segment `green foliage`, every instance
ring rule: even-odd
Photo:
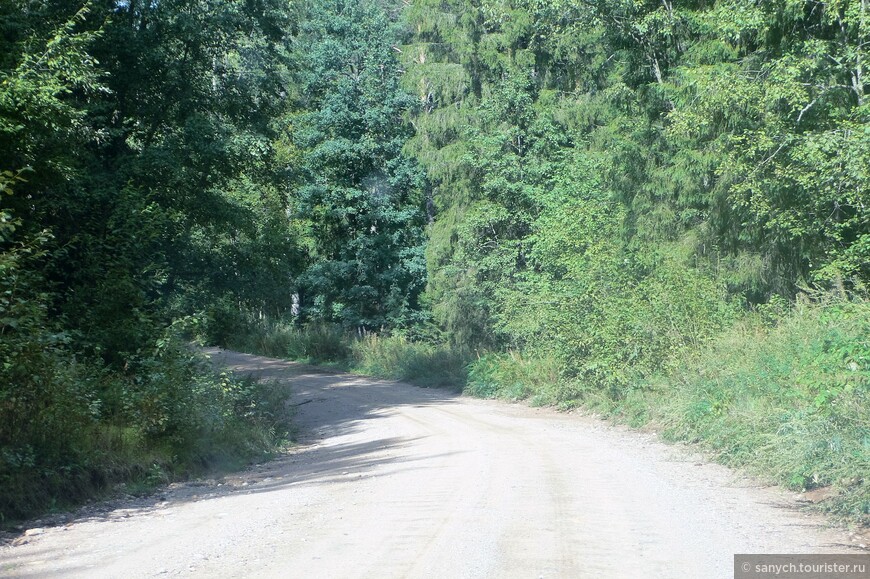
[[[649,418],[663,427],[668,437],[701,442],[713,450],[721,461],[729,465],[746,466],[789,487],[798,489],[832,485],[837,495],[830,508],[852,520],[870,522],[870,451],[870,416],[867,411],[870,394],[870,309],[866,300],[836,301],[822,305],[800,307],[771,328],[750,320],[721,335],[710,346],[688,355],[654,386],[648,400]]]
[[[351,335],[338,324],[312,323],[301,327],[283,320],[255,319],[250,317],[237,327],[231,338],[224,345],[239,350],[263,355],[289,359],[307,363],[335,363],[346,365],[351,355]]]
[[[346,331],[339,326],[320,323],[312,324],[300,329],[287,327],[284,334],[287,341],[284,356],[297,360],[315,362],[342,362],[346,360],[350,353]]]
[[[95,361],[79,360],[59,346],[27,352],[18,339],[19,350],[7,356],[0,377],[4,386],[0,391],[0,484],[5,489],[0,502],[0,520],[23,518],[47,508],[60,508],[107,490],[120,483],[152,484],[218,467],[229,467],[265,457],[285,440],[288,426],[285,391],[272,385],[238,380],[227,375],[215,376],[204,359],[170,339],[151,357],[139,359],[123,374],[106,370]]]
[[[737,315],[724,290],[715,280],[692,268],[678,249],[661,244],[658,255],[649,250],[644,254],[619,241],[626,214],[602,193],[598,167],[585,159],[573,159],[571,170],[544,200],[544,206],[526,242],[530,245],[528,270],[522,273],[513,287],[499,289],[499,330],[513,345],[533,354],[556,357],[579,391],[601,389],[616,398],[640,377],[656,374],[682,349],[701,345]]]
[[[398,31],[383,9],[376,3],[326,2],[309,7],[300,38],[307,46],[305,64],[299,74],[302,111],[289,118],[290,139],[298,151],[301,166],[294,168],[297,182],[295,215],[304,221],[309,242],[308,267],[300,279],[303,315],[317,321],[342,324],[346,328],[378,329],[408,326],[419,320],[419,295],[424,286],[423,238],[425,177],[413,160],[401,150],[412,131],[404,116],[416,105],[412,97],[399,88],[400,73],[393,49]]]
[[[834,497],[823,506],[844,519],[862,524],[870,523],[870,446],[870,414],[866,411],[870,389],[870,309],[866,300],[822,297],[820,303],[755,315],[736,322],[709,341],[679,350],[667,365],[652,374],[631,373],[617,391],[590,386],[581,379],[565,376],[565,362],[542,353],[523,355],[515,351],[478,357],[469,367],[466,393],[479,397],[524,400],[566,407],[581,405],[630,422],[633,426],[655,425],[669,439],[700,443],[725,465],[746,468],[759,476],[797,490],[831,486]],[[601,380],[613,380],[606,372]]]
[[[99,37],[101,31],[88,28],[86,22],[93,16],[94,6],[92,2],[50,2],[30,3],[14,0],[0,5],[0,20],[3,33],[0,42],[0,149],[5,169],[32,166],[41,174],[50,172],[53,177],[61,175],[68,177],[73,168],[73,144],[80,144],[94,133],[85,121],[86,111],[79,100],[85,95],[92,96],[106,90],[100,79],[101,74],[90,48]]]
[[[851,1],[827,10],[804,12],[783,1],[759,5],[738,1],[711,4],[636,2],[431,2],[420,0],[405,13],[417,43],[407,45],[408,80],[426,106],[415,117],[418,133],[411,146],[432,177],[438,214],[430,232],[428,293],[436,317],[458,341],[499,346],[505,342],[491,331],[497,320],[512,316],[496,303],[494,289],[513,285],[518,276],[535,281],[538,271],[524,271],[536,239],[532,225],[550,191],[563,187],[566,200],[590,189],[571,172],[587,158],[602,159],[594,190],[613,211],[621,231],[609,230],[633,263],[638,263],[617,286],[641,288],[649,266],[680,249],[676,267],[692,267],[739,299],[761,304],[775,294],[790,298],[807,280],[823,285],[866,279],[866,216],[864,82],[859,61],[866,36],[866,6]]]
[[[352,343],[352,371],[362,374],[403,381],[427,387],[444,387],[461,390],[465,384],[469,354],[446,345],[412,341],[400,336],[380,336],[376,334],[367,334]]]
[[[552,358],[524,356],[514,351],[503,354],[491,354],[479,357],[468,368],[468,382],[464,391],[470,395],[485,398],[497,398],[515,401],[530,399],[533,404],[553,404],[559,401],[566,383],[562,373],[562,366],[558,360]]]
[[[285,285],[298,257],[286,213],[284,174],[276,167],[271,118],[286,106],[279,96],[285,76],[289,14],[281,2],[185,2],[13,1],[0,3],[0,237],[0,484],[0,518],[18,517],[80,499],[125,480],[163,479],[226,460],[247,460],[273,448],[281,435],[277,424],[280,405],[268,389],[215,378],[176,336],[179,324],[217,298],[236,307],[289,309],[292,293]],[[215,330],[224,320],[212,319],[209,330]]]
[[[228,0],[207,6],[201,3],[7,2],[2,6],[4,34],[0,67],[0,158],[14,167],[32,167],[14,197],[6,201],[29,236],[47,229],[52,236],[41,263],[50,309],[60,318],[78,350],[97,355],[118,369],[154,341],[174,317],[201,311],[212,297],[231,299],[239,306],[281,311],[290,307],[292,291],[287,288],[287,275],[295,273],[298,254],[286,216],[286,178],[276,163],[272,119],[287,106],[279,96],[289,60],[284,29],[291,27],[287,10],[271,0],[253,5],[239,0]]]
[[[353,372],[377,377],[404,381],[427,387],[444,387],[460,390],[465,383],[467,365],[471,357],[469,353],[438,343],[411,340],[401,335],[380,335],[373,333],[349,333],[337,325],[311,324],[300,327],[290,322],[265,320],[249,320],[244,330],[235,335],[228,345],[238,350],[310,363],[323,363],[334,364]]]

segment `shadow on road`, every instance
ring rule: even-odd
[[[296,408],[293,424],[298,431],[298,441],[308,443],[324,437],[342,434],[357,426],[360,421],[378,418],[383,412],[403,406],[423,406],[448,403],[457,398],[458,394],[447,389],[419,387],[399,382],[359,376],[312,366],[213,348],[204,350],[217,366],[226,368],[237,374],[275,382],[288,387],[289,403]]]
[[[384,418],[400,407],[450,404],[459,395],[446,389],[424,388],[397,382],[361,377],[333,370],[213,348],[204,351],[216,365],[240,375],[276,382],[287,388],[288,404],[295,408],[292,423],[298,444],[274,459],[243,471],[169,485],[147,497],[136,498],[128,497],[86,506],[74,513],[44,518],[30,523],[28,527],[55,527],[91,521],[120,521],[135,516],[146,516],[171,506],[233,495],[269,492],[289,486],[347,482],[383,465],[401,462],[401,470],[425,468],[417,464],[439,456],[425,455],[408,456],[401,450],[418,439],[411,437],[387,437],[361,442],[336,442],[337,438],[351,434],[361,428],[364,422]],[[39,537],[7,536],[5,543],[23,544]],[[53,556],[39,549],[29,554],[40,558]]]

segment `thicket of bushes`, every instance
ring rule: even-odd
[[[702,443],[723,464],[748,467],[752,471],[795,490],[831,486],[836,495],[827,507],[848,518],[870,524],[870,303],[862,300],[800,306],[785,317],[752,316],[731,328],[704,347],[685,353],[669,372],[636,389],[614,408],[632,421],[658,424],[669,439]]]
[[[0,342],[4,363],[0,371],[0,380],[6,385],[0,392],[0,522],[24,518],[48,509],[63,508],[113,489],[116,484],[126,483],[128,490],[146,490],[156,485],[211,469],[236,467],[274,452],[287,436],[286,392],[276,386],[216,373],[206,358],[180,340],[169,338],[155,351],[132,361],[123,372],[111,371],[95,360],[81,359],[60,344],[46,344],[47,337],[38,335]]]
[[[233,0],[206,9],[203,2],[0,1],[0,521],[26,516],[93,496],[123,481],[139,487],[213,466],[264,455],[281,439],[283,403],[272,388],[217,375],[181,338],[179,325],[192,317],[207,321],[211,333],[222,323],[207,311],[215,303],[268,305],[273,311],[290,306],[285,280],[298,262],[286,217],[284,163],[277,178],[271,124],[285,109],[286,98],[276,96],[286,79],[286,31],[292,26],[287,2],[249,3]]]
[[[285,393],[273,386],[215,373],[208,360],[182,338],[180,325],[172,325],[147,348],[128,355],[122,367],[109,365],[96,353],[78,352],[62,321],[49,316],[51,295],[38,291],[43,282],[29,263],[40,256],[40,239],[29,238],[0,253],[0,443],[0,523],[33,515],[46,509],[61,508],[99,494],[122,482],[142,489],[208,468],[235,465],[271,453],[286,435]]]
[[[194,329],[196,318],[179,318],[171,323],[153,312],[113,310],[124,307],[105,296],[77,327],[57,311],[57,294],[43,272],[50,233],[20,234],[21,223],[10,211],[0,209],[0,523],[32,516],[49,509],[67,507],[110,490],[118,483],[126,483],[128,489],[143,489],[211,468],[235,466],[271,454],[285,439],[289,426],[285,406],[286,393],[275,386],[218,374],[206,358],[184,339]],[[22,180],[8,172],[0,175],[0,192],[10,194],[12,185]]]

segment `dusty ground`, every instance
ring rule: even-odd
[[[25,577],[51,576],[125,578],[164,576],[333,578],[356,577],[510,578],[571,577],[733,577],[732,554],[855,552],[861,539],[825,525],[822,519],[796,510],[795,494],[757,487],[757,483],[699,459],[684,448],[662,445],[653,435],[621,431],[592,419],[522,406],[455,397],[445,392],[320,371],[270,359],[214,350],[212,356],[235,369],[286,382],[298,410],[296,419],[302,443],[281,459],[232,476],[172,486],[153,498],[82,511],[65,525],[33,529],[0,549],[0,576]]]

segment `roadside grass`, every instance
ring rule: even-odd
[[[452,348],[446,345],[411,341],[401,336],[381,336],[374,334],[369,334],[353,341],[351,346],[352,358],[351,370],[356,373],[403,381],[426,387],[438,387],[461,391],[466,382],[468,361],[471,357],[469,352]]]
[[[743,468],[759,477],[796,491],[827,487],[832,494],[821,506],[838,518],[853,524],[870,525],[870,302],[856,298],[850,300],[826,298],[819,303],[800,305],[780,311],[764,310],[748,315],[708,342],[682,351],[662,366],[667,370],[647,378],[637,373],[626,388],[618,390],[568,377],[551,356],[528,356],[515,352],[485,355],[470,364],[466,393],[473,396],[528,401],[533,404],[550,404],[563,409],[582,407],[637,428],[656,427],[666,440],[695,443],[710,453],[713,459],[728,466]]]
[[[229,337],[224,345],[232,349],[267,356],[295,360],[303,363],[320,364],[328,363],[346,364],[351,355],[351,345],[348,337],[338,326],[326,324],[312,324],[302,327],[296,327],[293,323],[282,320],[257,320],[247,320],[243,328]]]
[[[470,395],[482,398],[493,398],[513,401],[528,400],[530,404],[538,406],[559,404],[565,383],[558,360],[551,357],[527,357],[515,351],[504,353],[484,355],[475,360],[468,368],[468,382],[464,392]]]
[[[256,353],[316,363],[329,362],[356,373],[431,386],[446,386],[476,397],[527,401],[533,405],[550,405],[563,409],[582,407],[637,428],[655,427],[667,440],[693,442],[710,453],[713,459],[728,466],[742,468],[762,478],[794,490],[828,487],[832,496],[821,504],[830,513],[853,524],[870,525],[870,301],[859,299],[826,299],[793,307],[766,308],[747,315],[709,341],[683,349],[660,365],[664,370],[648,377],[639,372],[630,375],[627,387],[618,389],[569,376],[557,357],[546,355],[546,348],[539,345],[534,356],[514,351],[478,354],[456,351],[448,346],[410,341],[400,336],[348,335],[334,327],[314,326],[299,328],[283,323],[261,324],[247,330],[232,347]]]
[[[257,320],[251,323],[225,345],[230,348],[256,354],[293,360],[298,362],[331,366],[359,374],[388,379],[405,381],[424,387],[438,387],[460,391],[464,387],[467,374],[466,367],[472,354],[445,345],[413,341],[401,336],[383,336],[371,333],[360,335],[343,331],[338,325],[312,324],[300,327],[284,321]]]
[[[215,372],[205,357],[180,342],[164,343],[157,354],[135,361],[137,367],[127,375],[107,370],[94,361],[80,361],[58,349],[38,356],[40,374],[31,376],[32,384],[18,383],[18,396],[0,400],[0,524],[7,524],[46,512],[63,510],[93,498],[109,495],[122,487],[126,493],[144,493],[158,485],[210,471],[225,470],[267,458],[286,443],[289,424],[285,390],[275,385]],[[18,360],[19,369],[38,359]]]
[[[686,354],[669,373],[635,389],[629,397],[613,406],[613,410],[635,424],[649,422],[660,425],[665,438],[702,444],[722,464],[741,467],[794,490],[830,487],[834,495],[825,505],[834,515],[870,526],[870,303],[863,301],[842,301],[818,306],[801,306],[771,324],[758,316],[745,319],[704,348]]]

